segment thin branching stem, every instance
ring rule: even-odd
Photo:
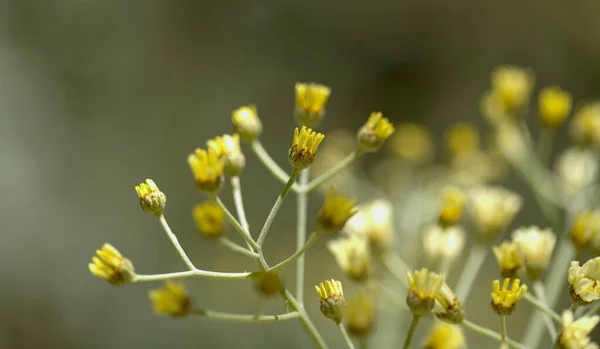
[[[412,340],[413,336],[418,325],[419,324],[420,316],[416,315],[414,315],[406,338],[403,347],[403,349],[408,349]]]
[[[477,244],[471,249],[466,261],[464,268],[458,280],[456,288],[456,295],[461,302],[465,303],[475,280],[479,272],[488,253],[488,249],[484,245]]]
[[[323,234],[319,232],[314,232],[309,238],[303,247],[301,248],[292,255],[283,261],[274,266],[269,269],[269,271],[280,270],[284,268],[291,263],[297,260],[301,256],[306,253],[307,250],[314,245],[314,244],[320,237]]]
[[[242,195],[240,178],[237,176],[233,176],[231,179],[232,195],[233,193],[234,202],[239,221],[244,230],[250,233],[249,225],[246,216]]]
[[[305,245],[306,241],[307,221],[308,199],[306,190],[297,194],[297,213],[296,217],[297,221],[296,232],[296,249],[299,250]],[[305,269],[305,256],[302,254],[298,256],[296,263],[296,296],[299,302],[303,304]],[[299,180],[300,186],[304,186],[308,183],[310,175],[310,167],[302,171],[299,176]]]
[[[147,275],[140,274],[136,274],[132,281],[133,283],[140,282],[146,282],[167,280],[197,277],[205,278],[220,279],[246,279],[250,277],[253,273],[245,272],[240,273],[228,272],[218,272],[197,269],[186,271],[161,274]]]
[[[313,340],[318,349],[328,349],[328,347],[308,315],[305,310],[302,304],[287,290],[283,288],[282,295],[288,302],[292,309],[299,312],[300,314],[299,320],[307,332]]]
[[[464,327],[482,335],[495,340],[502,343],[502,336],[498,333],[494,331],[478,325],[469,321],[465,319],[461,323]],[[511,348],[522,349],[527,349],[528,347],[523,345],[508,338],[507,337],[506,342]]]
[[[294,169],[288,181],[279,195],[268,216],[264,224],[257,241],[258,246],[262,247],[271,226],[285,198],[291,187],[294,183],[297,175],[298,175],[298,170]]]
[[[273,159],[268,153],[259,140],[255,139],[250,143],[253,151],[258,158],[263,164],[272,174],[276,178],[280,181],[285,184],[289,182],[290,175],[287,174]],[[298,185],[294,184],[292,186],[292,190],[297,192],[299,190]]]
[[[508,338],[507,332],[506,321],[506,316],[501,315],[500,317],[499,315],[500,320],[500,324],[501,332],[500,330],[501,337],[501,341],[504,343],[506,343]]]
[[[233,252],[255,259],[258,257],[258,254],[234,242],[228,238],[226,237],[219,237],[216,241],[216,242],[232,251]]]
[[[240,234],[244,240],[248,243],[255,252],[258,252],[260,249],[256,242],[252,238],[249,233],[237,220],[233,215],[222,202],[219,197],[215,197],[216,201],[224,212],[229,221]]]
[[[409,269],[405,262],[401,259],[398,255],[391,252],[387,252],[382,256],[381,261],[386,270],[404,285],[402,286],[408,287],[408,281],[406,275],[406,273]]]
[[[559,315],[554,311],[548,307],[545,303],[531,294],[529,293],[525,293],[523,297],[523,299],[524,299],[535,307],[548,315],[553,319],[559,323],[561,323],[561,319]]]
[[[344,341],[349,349],[355,349],[354,345],[345,328],[342,322],[338,322],[336,325]]]
[[[182,259],[191,271],[196,269],[196,268],[187,255],[181,246],[176,236],[172,231],[168,224],[164,215],[158,216],[158,218],[161,225],[163,229],[169,238]]]
[[[356,150],[347,156],[335,166],[323,174],[313,180],[309,184],[304,184],[300,183],[300,192],[310,192],[319,186],[323,184],[348,167],[358,158],[361,153],[361,150]]]
[[[233,322],[256,323],[267,323],[283,321],[295,319],[300,317],[300,312],[292,312],[284,314],[274,315],[263,315],[241,314],[237,314],[207,310],[201,309],[197,309],[192,313],[195,315],[209,318],[213,319]]]

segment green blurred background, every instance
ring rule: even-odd
[[[236,272],[251,267],[242,259],[198,237],[190,215],[191,206],[203,199],[195,189],[184,157],[207,139],[231,131],[230,111],[243,104],[256,103],[264,126],[263,143],[277,161],[285,165],[293,128],[293,84],[297,81],[317,81],[331,86],[333,90],[322,132],[340,128],[357,129],[372,110],[380,110],[394,122],[417,121],[430,127],[437,136],[451,123],[466,119],[481,125],[477,100],[489,83],[489,72],[495,65],[508,63],[533,67],[538,85],[557,84],[572,92],[577,101],[600,96],[600,2],[594,0],[472,1],[228,1],[212,2],[185,0],[6,0],[0,1],[0,176],[2,235],[0,246],[0,348],[308,348],[312,346],[296,321],[274,324],[227,324],[200,318],[177,320],[153,315],[147,296],[148,283],[115,288],[91,276],[86,267],[96,248],[107,240],[131,259],[141,274],[181,270],[185,268],[155,220],[140,211],[133,186],[150,176],[168,196],[166,217],[199,268]],[[256,309],[258,297],[248,281],[195,280],[187,282],[200,306],[224,311],[251,312]],[[247,150],[248,165],[242,181],[251,227],[260,227],[281,187]],[[328,277],[343,278],[322,240],[308,256],[307,307],[333,348],[343,348],[333,325],[320,316],[312,285]],[[294,201],[289,199],[274,224],[266,248],[269,261],[278,261],[294,251]],[[497,326],[484,291],[472,301],[470,316],[489,326]],[[516,224],[535,224],[541,217],[530,201]],[[263,312],[282,311],[279,299],[262,302]],[[496,348],[496,343],[473,341],[470,348]],[[311,214],[315,212],[321,198],[311,197]],[[284,281],[293,285],[293,272],[284,275]],[[512,187],[525,191],[522,183]]]

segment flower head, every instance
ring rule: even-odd
[[[447,186],[441,189],[441,208],[439,216],[439,223],[443,226],[451,226],[457,224],[462,217],[466,198],[464,192],[454,186]]]
[[[522,269],[523,265],[523,261],[517,243],[513,241],[504,241],[498,246],[493,246],[493,251],[501,271],[502,275],[507,278],[511,278],[516,276],[517,272]]]
[[[462,348],[465,342],[465,337],[463,332],[459,326],[454,325],[443,322],[436,322],[433,326],[427,337],[422,349],[457,349]]]
[[[349,219],[358,211],[355,208],[355,200],[337,194],[331,189],[327,194],[322,208],[319,211],[317,215],[317,226],[319,227],[319,231],[326,232],[337,232],[341,230]]]
[[[515,310],[519,300],[527,292],[527,285],[520,285],[520,279],[514,279],[511,287],[509,290],[510,278],[505,278],[501,288],[499,280],[493,280],[493,291],[491,295],[492,300],[491,304],[494,311],[499,315],[503,316],[510,315]]]
[[[436,317],[444,321],[454,324],[462,323],[464,316],[464,307],[452,290],[445,282],[443,282],[435,295],[435,305],[433,311]]]
[[[345,226],[345,231],[350,235],[356,235],[367,240],[373,247],[383,248],[387,247],[391,241],[393,230],[393,208],[390,202],[380,199],[378,199],[362,205],[358,209],[358,213],[351,217]]]
[[[572,99],[569,93],[556,86],[548,87],[542,89],[539,94],[539,115],[541,120],[547,127],[556,128],[563,124],[567,118],[571,110],[572,104]]]
[[[433,225],[426,230],[423,236],[423,244],[425,253],[427,257],[435,261],[442,261],[446,263],[450,263],[456,259],[462,252],[466,239],[464,229],[460,226],[457,225],[444,228],[439,225]]]
[[[492,87],[494,93],[502,105],[507,111],[516,112],[528,103],[534,83],[534,78],[532,72],[526,69],[514,66],[499,66],[493,70],[491,79]]]
[[[418,271],[414,271],[414,275],[407,271],[406,273],[409,284],[409,290],[406,302],[410,310],[417,316],[424,316],[429,314],[433,309],[435,305],[435,297],[443,282],[443,276],[439,275],[424,268]]]
[[[331,89],[327,86],[314,83],[295,83],[296,103],[296,108],[295,115],[296,119],[301,126],[314,127],[325,115],[325,107],[331,93]]]
[[[592,302],[600,299],[600,256],[587,261],[583,266],[580,266],[578,261],[571,261],[568,273],[568,278],[570,294],[573,302],[579,305],[587,305]]]
[[[221,185],[224,167],[224,163],[222,159],[219,159],[217,153],[212,149],[206,150],[198,148],[196,149],[194,154],[190,154],[187,159],[189,165],[195,178],[196,183],[199,189],[211,193],[213,193],[219,190]]]
[[[384,118],[381,112],[373,112],[363,127],[358,131],[358,141],[362,150],[371,151],[375,151],[379,149],[387,138],[394,132],[394,126],[389,122],[387,118]]]
[[[323,315],[337,323],[339,323],[342,319],[343,308],[345,301],[341,282],[333,279],[322,282],[315,287],[320,299],[320,309]]]
[[[224,160],[224,172],[232,176],[237,176],[243,169],[245,165],[245,159],[244,155],[241,151],[239,140],[239,136],[237,133],[232,135],[225,134],[221,137],[215,137],[214,139],[207,141],[207,149],[211,149],[214,150],[218,158]]]
[[[432,157],[434,150],[434,143],[432,134],[426,127],[419,124],[406,122],[398,125],[390,139],[392,152],[400,158],[416,163],[424,163]]]
[[[550,229],[541,229],[535,226],[516,229],[513,233],[513,240],[517,245],[523,259],[526,270],[530,279],[535,281],[539,279],[546,269],[550,261],[556,241],[556,237]]]
[[[193,207],[192,214],[193,218],[200,233],[204,236],[210,238],[215,238],[221,236],[225,231],[225,214],[219,205],[213,201],[207,201]]]
[[[447,149],[451,156],[463,155],[477,151],[479,148],[480,139],[478,131],[473,124],[465,122],[460,122],[451,126],[446,132],[445,137]]]
[[[491,186],[481,187],[472,189],[468,192],[469,206],[473,220],[482,235],[482,239],[486,242],[494,240],[506,227],[513,219],[517,212],[521,209],[522,203],[522,198],[517,194],[501,187]]]
[[[292,146],[289,151],[289,160],[296,169],[301,170],[306,168],[312,164],[316,155],[318,147],[325,137],[323,134],[314,132],[312,129],[303,126],[301,130],[295,128]]]
[[[144,212],[149,212],[157,216],[161,216],[163,212],[164,208],[166,204],[166,195],[160,190],[152,179],[146,179],[146,182],[134,187],[140,200],[140,206]]]
[[[255,274],[254,277],[256,289],[263,295],[267,297],[270,297],[276,294],[281,290],[282,286],[281,280],[277,271],[262,271]]]
[[[348,237],[341,237],[328,243],[328,249],[333,255],[341,269],[350,278],[357,281],[361,281],[366,279],[370,275],[372,266],[370,249],[367,240],[356,235],[352,235]]]
[[[557,347],[561,349],[599,349],[598,345],[592,342],[588,336],[600,320],[600,316],[596,315],[592,316],[583,316],[575,321],[574,316],[571,310],[565,310],[562,315],[562,326],[557,341]]]
[[[597,180],[599,171],[599,164],[595,152],[590,149],[575,147],[571,147],[562,152],[556,161],[555,168],[558,177],[565,186],[568,194],[573,195],[578,193],[584,188],[592,184]]]
[[[375,302],[372,295],[364,291],[360,291],[351,298],[347,304],[344,312],[345,326],[349,333],[354,336],[360,338],[366,336],[372,330],[375,316]]]
[[[253,104],[248,106],[244,106],[237,109],[232,112],[232,120],[235,132],[239,134],[241,138],[246,140],[251,141],[260,136],[262,132],[262,124],[258,116],[256,107]]]
[[[108,243],[105,243],[100,250],[96,250],[96,256],[92,257],[92,262],[88,265],[90,272],[95,276],[106,280],[113,285],[120,285],[131,281],[135,275],[133,264],[127,259],[122,256],[118,250]]]
[[[591,246],[595,240],[600,236],[600,210],[596,209],[597,210],[585,210],[577,214],[574,220],[574,222],[570,230],[570,236],[571,240],[576,247],[581,250],[585,249]]]
[[[583,145],[596,145],[600,144],[600,103],[596,103],[592,104],[585,104],[575,115],[571,124],[571,133],[576,142]]]
[[[149,297],[152,302],[155,313],[168,315],[174,317],[182,317],[190,314],[192,310],[192,304],[184,285],[169,280],[164,282],[164,287],[160,289],[154,289],[149,292]]]

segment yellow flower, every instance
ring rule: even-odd
[[[175,317],[181,317],[189,315],[192,310],[192,306],[191,301],[183,284],[168,280],[164,282],[164,287],[160,289],[154,289],[149,292],[149,297],[152,302],[154,311],[158,314],[163,314]]]
[[[217,153],[212,149],[206,150],[198,148],[196,149],[194,154],[190,154],[187,159],[189,165],[195,178],[196,184],[201,190],[213,193],[219,190],[221,185],[224,167],[224,163],[223,160],[218,159]]]
[[[320,298],[320,309],[323,315],[337,323],[339,323],[342,319],[343,308],[345,301],[341,282],[333,279],[321,282],[319,286],[315,286],[317,292]]]
[[[375,151],[379,149],[387,138],[389,138],[394,132],[394,126],[389,122],[387,118],[384,118],[381,112],[372,112],[364,126],[358,131],[358,141],[362,150],[367,151]]]
[[[600,299],[600,256],[587,261],[581,268],[578,261],[571,261],[568,273],[568,278],[570,294],[574,303],[585,306],[594,301]]]
[[[417,316],[424,316],[429,314],[433,309],[435,305],[435,297],[443,282],[443,276],[441,276],[424,268],[418,271],[414,271],[414,275],[407,271],[406,273],[409,284],[409,290],[406,302],[410,310]]]
[[[466,198],[464,193],[459,188],[452,186],[447,186],[441,189],[441,208],[439,216],[439,223],[443,226],[451,226],[457,224],[461,220],[463,213]]]
[[[533,73],[529,70],[514,66],[499,66],[493,70],[491,81],[493,91],[504,108],[511,112],[516,112],[528,103],[534,83]]]
[[[584,188],[592,184],[597,180],[599,171],[599,165],[595,150],[576,147],[572,147],[566,149],[561,153],[556,161],[555,170],[560,180],[564,185],[568,195],[572,197],[578,193]]]
[[[108,243],[105,243],[100,250],[96,251],[97,256],[93,257],[91,262],[88,266],[91,273],[95,276],[106,280],[113,285],[120,285],[129,282],[134,278],[135,274],[133,265],[130,260],[123,257],[118,250]]]
[[[510,278],[505,278],[501,289],[499,280],[493,280],[493,292],[491,293],[492,303],[491,302],[492,307],[497,314],[502,316],[509,315],[516,309],[518,302],[527,291],[527,285],[520,285],[520,279],[514,279],[511,287],[509,290]]]
[[[262,124],[258,116],[256,107],[253,104],[248,106],[243,106],[237,109],[232,112],[232,120],[235,132],[239,134],[241,138],[246,140],[251,141],[260,136],[262,132]]]
[[[326,196],[323,207],[319,211],[317,215],[317,225],[320,232],[337,232],[341,230],[349,219],[357,212],[355,208],[355,199],[349,199],[342,195],[337,195],[332,188]]]
[[[277,271],[262,271],[255,274],[254,277],[256,290],[266,297],[270,297],[276,294],[281,290],[282,286],[281,280]]]
[[[329,241],[327,246],[329,250],[333,255],[337,263],[343,272],[350,278],[357,281],[365,280],[370,274],[372,265],[370,249],[367,240],[356,235],[352,235],[348,237],[341,237],[333,241]]]
[[[345,326],[349,333],[354,336],[360,338],[366,336],[372,330],[375,316],[375,302],[372,295],[364,291],[360,291],[355,295],[353,296],[347,304],[344,312]]]
[[[462,304],[455,295],[451,288],[443,281],[441,285],[435,294],[435,304],[433,310],[434,315],[441,320],[454,324],[459,324],[463,322],[464,316],[464,308]]]
[[[390,139],[392,152],[399,157],[415,163],[422,163],[428,161],[432,157],[434,150],[434,143],[432,133],[425,127],[415,123],[407,123],[398,124],[395,133],[393,127],[392,130],[393,134]]]
[[[574,220],[574,222],[571,228],[570,233],[571,240],[576,247],[581,250],[585,249],[591,246],[593,242],[600,234],[600,210],[596,209],[597,210],[585,210],[577,214]]]
[[[468,192],[469,204],[468,208],[470,209],[473,221],[479,230],[483,242],[489,242],[494,241],[497,237],[513,219],[522,206],[522,198],[517,194],[501,187],[492,186],[473,188]]]
[[[204,236],[210,238],[215,238],[221,236],[225,231],[225,214],[219,205],[212,201],[207,201],[193,207],[192,214],[193,218],[200,233]]]
[[[153,180],[149,179],[146,179],[146,182],[139,185],[135,187],[137,193],[140,200],[140,206],[144,212],[149,212],[157,216],[162,216],[164,208],[166,204],[166,195],[161,191],[159,189]]]
[[[325,115],[325,107],[331,93],[331,89],[327,86],[313,83],[295,83],[296,103],[296,110],[295,115],[296,119],[300,125],[304,125],[308,127],[314,127]]]
[[[465,122],[460,122],[451,126],[447,131],[445,135],[446,145],[450,154],[454,156],[471,153],[478,150],[480,141],[478,130],[472,124]]]
[[[224,134],[222,137],[215,137],[214,139],[207,141],[207,149],[211,149],[214,150],[218,158],[224,160],[224,169],[227,174],[233,176],[237,176],[243,169],[245,165],[245,157],[241,150],[239,140],[239,136],[237,133],[233,135]]]
[[[424,344],[423,349],[458,349],[463,347],[465,342],[465,337],[463,332],[459,326],[449,324],[442,322],[436,322],[429,333]]]
[[[296,169],[301,170],[310,166],[314,160],[319,146],[325,137],[323,134],[314,132],[312,129],[303,126],[301,130],[295,128],[292,146],[289,151],[289,160]]]
[[[594,104],[588,104],[583,106],[575,115],[571,124],[571,132],[575,140],[582,145],[596,145],[600,144],[600,103],[596,103]]]
[[[378,199],[362,205],[358,207],[358,213],[351,217],[347,222],[344,230],[350,235],[356,235],[366,240],[374,247],[381,248],[385,248],[391,243],[393,231],[393,208],[390,202],[382,199]]]
[[[493,251],[503,276],[509,278],[515,277],[517,273],[523,266],[523,262],[519,250],[517,243],[510,241],[504,241],[498,246],[493,246]]]
[[[464,229],[459,226],[453,226],[444,228],[438,225],[433,225],[426,230],[423,236],[423,244],[425,253],[427,257],[434,261],[439,261],[443,263],[451,263],[461,254],[466,240]]]
[[[513,240],[519,248],[520,253],[523,259],[526,270],[530,279],[534,281],[539,279],[545,271],[550,261],[556,241],[556,237],[550,229],[541,230],[540,227],[532,226],[518,229],[513,232]]]
[[[539,94],[539,115],[542,121],[547,127],[556,128],[565,122],[570,112],[572,105],[572,99],[569,93],[556,86],[548,87],[541,90]]]
[[[557,347],[561,349],[599,349],[598,345],[592,342],[589,335],[600,320],[600,316],[596,315],[592,316],[582,316],[575,321],[574,316],[571,310],[565,310],[562,315],[562,326],[557,341]]]

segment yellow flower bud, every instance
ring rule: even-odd
[[[562,315],[562,323],[561,330],[556,341],[557,348],[562,349],[598,349],[598,345],[592,342],[589,335],[596,326],[600,320],[600,316],[596,315],[590,316],[583,316],[575,320],[573,312],[570,310],[565,310]]]
[[[281,280],[277,271],[271,271],[267,272],[262,270],[254,275],[255,286],[257,291],[264,296],[269,297],[277,294],[282,288],[282,284]]]
[[[375,302],[372,295],[364,291],[361,291],[354,296],[353,296],[347,304],[344,314],[345,326],[350,334],[358,338],[363,338],[369,334],[373,327],[375,315]]]
[[[225,214],[219,205],[212,201],[207,201],[193,207],[192,214],[193,218],[200,233],[207,238],[216,238],[222,235],[225,231],[226,226],[225,221]]]
[[[342,319],[342,315],[345,301],[341,282],[333,279],[320,283],[320,285],[315,287],[320,299],[320,309],[323,315],[337,323],[339,323]]]
[[[460,122],[451,126],[447,131],[445,135],[446,145],[448,152],[453,156],[462,155],[474,152],[478,150],[480,141],[478,130],[472,124],[465,122]]]
[[[260,136],[262,132],[262,124],[258,116],[256,107],[253,104],[248,106],[243,106],[237,109],[232,112],[232,120],[235,132],[239,134],[241,138],[246,140],[251,141]]]
[[[160,289],[154,289],[149,292],[149,297],[152,302],[154,311],[158,314],[168,315],[174,317],[181,317],[189,315],[192,310],[192,303],[183,284],[168,280],[164,282],[164,287]]]
[[[574,116],[571,125],[571,132],[573,137],[579,144],[587,146],[600,144],[600,103],[595,103],[593,104],[587,104],[581,107]]]
[[[570,94],[556,86],[548,87],[541,90],[539,94],[539,116],[543,124],[547,127],[552,128],[556,128],[563,124],[569,115],[572,105],[572,100]]]
[[[134,267],[130,260],[123,257],[118,250],[108,243],[105,243],[100,250],[96,251],[97,256],[92,257],[92,262],[88,266],[91,273],[95,276],[106,280],[113,285],[121,285],[128,282],[131,282],[135,275]]]
[[[342,195],[336,195],[332,188],[326,196],[323,206],[319,211],[317,215],[317,222],[318,230],[322,232],[329,232],[333,233],[341,230],[349,219],[357,212],[355,208],[355,199],[349,199]]]
[[[306,126],[311,128],[317,125],[325,116],[325,107],[331,92],[330,88],[324,85],[312,83],[295,83],[296,102],[295,117],[300,126]]]
[[[140,185],[135,187],[137,193],[140,200],[140,206],[144,212],[149,212],[155,215],[160,217],[163,213],[164,208],[166,204],[166,195],[161,191],[159,189],[153,180],[147,178],[145,183],[141,183]]]
[[[301,170],[310,166],[314,160],[319,146],[325,137],[323,134],[314,132],[312,129],[303,126],[301,130],[295,128],[292,146],[289,151],[289,159],[295,169]]]
[[[245,166],[245,156],[241,151],[238,134],[230,135],[225,134],[221,137],[217,137],[211,140],[207,141],[207,149],[213,149],[219,159],[223,159],[224,163],[224,172],[233,177],[239,175]]]
[[[420,269],[422,270],[416,271],[412,274],[407,271],[406,273],[409,284],[409,291],[406,301],[409,308],[416,316],[425,316],[432,312],[435,305],[435,297],[443,282],[443,276],[439,275],[424,268]]]
[[[358,131],[358,141],[361,149],[365,151],[376,151],[383,145],[384,141],[394,133],[394,126],[389,122],[387,118],[384,118],[381,112],[372,112],[364,126]]]
[[[217,154],[212,148],[207,151],[199,148],[197,148],[194,154],[190,154],[187,160],[191,170],[195,178],[196,184],[201,190],[211,193],[217,192],[220,188],[222,181],[224,166],[223,160],[218,158]]]
[[[577,214],[574,220],[574,222],[570,230],[570,237],[572,242],[580,251],[594,245],[594,241],[600,238],[600,210],[596,209],[597,210],[585,210]]]
[[[434,315],[439,319],[454,324],[459,324],[463,322],[464,316],[464,307],[455,295],[451,288],[443,281],[441,285],[435,294],[435,305],[433,309]]]
[[[493,251],[501,271],[502,275],[507,278],[512,278],[516,276],[519,270],[521,270],[523,266],[523,262],[522,258],[520,254],[519,248],[516,242],[508,241],[504,241],[501,245],[493,247]]]
[[[583,306],[600,299],[600,256],[587,261],[583,266],[579,266],[579,261],[572,261],[568,273],[568,278],[570,294],[572,299],[575,304]]]
[[[463,214],[465,202],[466,200],[465,195],[459,188],[452,186],[447,186],[441,189],[441,208],[439,216],[439,221],[440,225],[445,227],[457,224],[461,219]]]
[[[516,308],[518,302],[527,291],[527,285],[520,285],[520,280],[515,278],[512,284],[512,288],[509,289],[510,280],[509,278],[505,278],[501,289],[499,280],[493,280],[493,291],[491,295],[492,300],[491,304],[493,309],[497,314],[502,316],[511,315]]]
[[[424,126],[414,123],[407,123],[409,122],[399,124],[391,136],[390,142],[391,150],[396,156],[414,163],[422,163],[430,160],[434,152],[434,141],[430,131]]]
[[[513,232],[513,240],[517,245],[524,262],[525,268],[530,279],[534,281],[540,279],[544,273],[550,261],[556,241],[556,237],[550,229],[543,230],[535,226],[519,228]]]
[[[533,73],[529,70],[514,66],[499,66],[493,70],[491,80],[493,91],[504,108],[511,112],[517,112],[527,104],[530,98],[531,91],[534,84],[534,78]]]
[[[462,348],[465,342],[465,337],[463,332],[459,326],[449,324],[442,322],[438,322],[433,325],[433,327],[429,333],[423,346],[423,349],[458,349]]]
[[[469,201],[469,208],[473,220],[479,231],[482,242],[492,242],[507,226],[513,219],[522,206],[522,199],[518,194],[501,187],[491,186],[486,187],[479,187],[471,189],[468,193]]]

